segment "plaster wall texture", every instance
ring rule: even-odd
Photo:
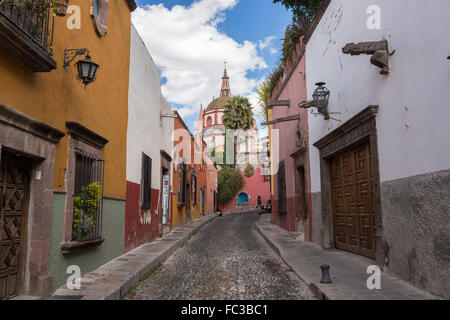
[[[141,183],[141,169],[142,151],[152,159],[152,189],[160,190],[161,180],[160,172],[161,162],[160,150],[165,150],[170,156],[172,153],[172,135],[174,128],[172,119],[168,118],[164,118],[160,119],[160,113],[167,114],[172,114],[172,110],[167,103],[161,93],[160,77],[160,73],[144,43],[133,25],[131,31],[130,83],[129,96],[127,142],[127,181],[139,184]]]
[[[450,29],[450,2],[443,0],[432,1],[426,7],[418,0],[405,1],[397,0],[362,0],[357,2],[348,0],[333,0],[309,41],[306,50],[306,68],[308,97],[310,101],[317,82],[324,81],[331,92],[329,106],[330,112],[341,112],[331,116],[345,122],[369,105],[379,105],[379,111],[376,119],[381,190],[380,198],[382,215],[382,248],[377,247],[377,251],[382,250],[385,256],[385,267],[418,286],[438,295],[448,297],[450,286],[444,279],[449,270],[448,247],[450,233],[448,229],[449,208],[448,175],[450,152],[448,145],[450,110],[447,105],[450,100],[450,61],[446,59],[450,52],[448,35],[443,36],[442,31]],[[370,55],[353,56],[342,53],[342,47],[351,42],[379,41],[384,39],[388,41],[390,51],[397,50],[389,59],[391,70],[389,75],[379,75],[380,69],[370,63]],[[311,171],[311,192],[319,195],[321,190],[319,151],[312,145],[318,140],[340,126],[341,122],[308,116]],[[373,4],[380,8],[381,30],[369,30],[367,26],[367,8]],[[317,237],[317,232],[328,232],[328,226],[313,225],[313,238]],[[434,23],[422,23],[418,26],[418,21],[431,21]],[[313,216],[320,213],[313,207]]]
[[[49,271],[53,278],[53,289],[57,288],[65,284],[70,274],[66,273],[68,266],[74,265],[79,266],[81,270],[81,275],[93,270],[124,253],[124,239],[125,201],[104,199],[103,204],[102,236],[105,240],[99,247],[88,249],[84,249],[79,252],[63,255],[60,246],[63,235],[64,213],[65,208],[66,194],[53,193],[53,201],[51,225],[51,237],[49,259],[50,263],[49,267]]]
[[[105,164],[105,196],[124,198],[126,191],[126,144],[128,80],[129,68],[131,14],[126,0],[109,1],[108,33],[102,37],[98,37],[91,15],[91,1],[81,0],[71,0],[69,4],[79,6],[81,13],[81,29],[67,29],[66,24],[69,17],[55,17],[53,45],[53,58],[57,63],[57,69],[50,72],[39,72],[33,73],[24,67],[7,53],[0,53],[0,103],[24,113],[59,130],[67,133],[66,121],[77,122],[109,140],[102,153]],[[100,65],[95,82],[91,83],[86,89],[77,78],[77,70],[73,65],[84,56],[79,57],[67,68],[63,69],[64,45],[68,48],[88,48],[93,61]],[[54,188],[65,192],[65,176],[67,167],[69,135],[65,135],[56,146],[55,161]]]
[[[300,120],[277,123],[272,126],[272,130],[278,130],[277,139],[271,142],[273,152],[278,152],[277,158],[280,162],[284,160],[285,164],[286,197],[287,213],[282,214],[287,216],[282,218],[277,211],[278,207],[278,163],[272,163],[275,171],[273,177],[274,189],[274,209],[272,212],[272,219],[274,223],[290,231],[297,231],[299,226],[296,220],[297,211],[296,194],[296,178],[297,170],[295,160],[291,155],[298,149],[297,144],[297,129],[299,125],[302,129],[302,137],[307,143],[308,139],[308,110],[298,108],[298,104],[307,100],[305,67],[306,61],[304,54],[300,59],[288,81],[276,100],[290,100],[290,106],[274,106],[272,112],[272,119],[274,120],[295,115],[300,115]],[[306,196],[308,204],[306,208],[311,208],[310,200],[309,179],[309,159],[307,151],[301,161],[305,171],[305,180]],[[308,213],[307,234],[311,234],[311,220],[310,213]]]
[[[172,151],[173,120],[169,118],[161,118],[159,114],[173,114],[171,109],[161,94],[160,74],[146,46],[133,25],[131,29],[130,78],[128,111],[127,148],[127,179],[125,235],[125,247],[128,251],[144,243],[150,242],[160,235],[160,216],[161,201],[160,192],[162,180],[161,173],[161,149],[170,155]],[[142,152],[152,159],[151,178],[151,208],[141,209],[140,204],[141,198],[142,164]]]
[[[443,39],[442,30],[450,29],[450,3],[445,0],[432,1],[426,6],[419,0],[404,1],[400,0],[364,0],[355,2],[350,0],[333,0],[308,43],[306,50],[306,66],[308,97],[311,101],[317,82],[324,81],[331,92],[329,107],[331,112],[342,112],[332,116],[344,122],[369,105],[380,105],[377,121],[380,175],[381,182],[448,169],[450,165],[450,149],[442,147],[446,142],[450,133],[450,127],[447,123],[450,116],[450,110],[446,104],[450,99],[450,91],[448,87],[450,80],[450,61],[446,59],[450,52],[448,42]],[[370,55],[353,56],[342,53],[342,48],[349,42],[378,41],[384,39],[388,40],[390,50],[396,50],[395,54],[389,58],[391,70],[388,76],[379,74],[380,69],[370,63]],[[331,120],[327,121],[320,117],[315,118],[310,116],[309,121],[311,164],[312,192],[320,191],[319,152],[312,144],[339,126],[339,122]],[[370,30],[366,27],[369,16],[366,12],[370,5],[377,5],[381,10],[381,30]],[[418,26],[418,21],[433,21],[433,23],[422,23]]]

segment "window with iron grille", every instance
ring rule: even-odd
[[[285,164],[284,160],[282,161],[281,161],[279,165],[278,176],[278,211],[282,212],[286,212],[286,190],[285,169]]]
[[[104,161],[93,156],[77,151],[75,154],[76,161],[75,166],[75,175],[73,201],[73,219],[72,240],[81,242],[100,239],[102,234],[102,217],[104,178]]]
[[[184,205],[186,201],[186,164],[183,163],[178,165],[178,186],[177,201],[179,206]]]
[[[197,202],[197,178],[196,176],[192,176],[192,190],[193,204],[195,205]]]
[[[142,160],[141,183],[141,208],[146,209],[152,208],[151,207],[151,175],[152,163],[152,159],[145,154],[143,152],[142,156]]]

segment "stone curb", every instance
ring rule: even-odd
[[[351,288],[346,286],[341,283],[336,285],[336,283],[325,285],[319,283],[320,277],[320,273],[314,273],[315,277],[312,277],[312,273],[301,269],[290,260],[289,255],[280,245],[276,243],[276,239],[272,239],[270,235],[265,232],[263,228],[272,224],[261,221],[255,223],[255,228],[261,235],[268,244],[280,257],[286,264],[310,289],[318,299],[327,300],[337,300],[370,299],[368,300],[377,299],[373,296],[355,296],[355,292],[353,292]],[[418,300],[440,300],[441,298],[428,293],[418,288],[416,288],[393,276],[385,273],[384,277],[389,277],[391,284],[402,283],[403,288],[407,287],[408,293],[404,293],[407,299]],[[387,295],[383,298],[392,299],[404,299],[397,296],[391,296]],[[301,246],[297,249],[301,250]]]
[[[81,290],[69,290],[65,285],[56,290],[51,297],[52,300],[118,300],[125,296],[129,289],[133,287],[150,271],[165,261],[178,249],[188,242],[192,235],[200,230],[204,226],[218,217],[214,214],[210,214],[193,221],[189,224],[182,225],[174,229],[169,233],[158,239],[134,249],[126,254],[118,257],[90,272],[84,275],[81,280]],[[180,237],[174,240],[175,233],[180,233],[185,232]],[[162,250],[154,247],[163,246]],[[169,241],[174,243],[168,244]]]

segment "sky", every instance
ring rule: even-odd
[[[179,112],[190,129],[194,132],[194,122],[198,117],[201,103],[205,109],[213,98],[219,96],[225,60],[226,60],[232,94],[248,97],[254,108],[257,109],[257,96],[255,90],[280,59],[282,40],[285,28],[291,22],[291,14],[281,4],[274,4],[271,0],[137,0],[138,8],[132,13],[132,21],[146,45],[161,73],[162,92],[171,107]],[[256,116],[258,124],[262,118]],[[260,136],[266,135],[262,130]]]

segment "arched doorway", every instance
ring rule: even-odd
[[[248,208],[250,205],[250,199],[248,194],[244,192],[240,192],[237,199],[237,208]]]

